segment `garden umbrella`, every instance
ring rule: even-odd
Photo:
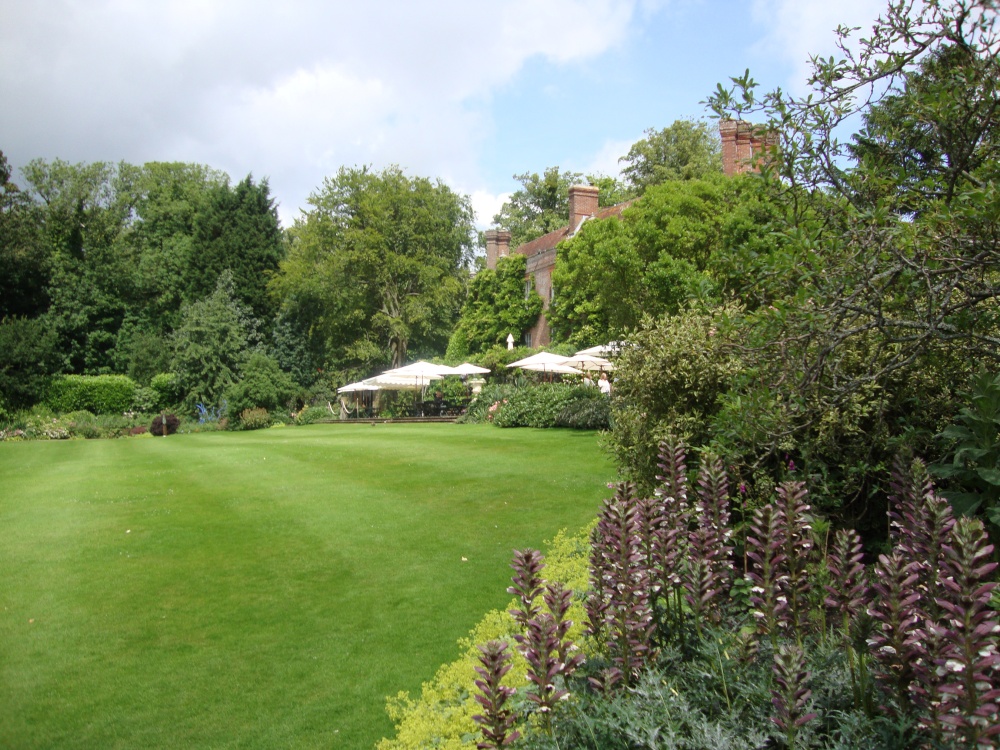
[[[608,360],[598,356],[578,353],[565,361],[566,365],[580,369],[588,370],[611,371],[614,369],[614,365]]]
[[[360,413],[362,399],[361,394],[373,392],[380,390],[379,386],[370,384],[363,382],[358,382],[349,384],[337,389],[337,393],[341,395],[342,408],[348,412],[352,410],[352,408],[356,415]],[[353,407],[348,404],[348,396],[353,396],[354,400]],[[372,404],[374,409],[374,401]],[[342,414],[346,413],[342,410]]]
[[[480,367],[467,362],[459,365],[454,368],[455,372],[460,375],[485,374],[492,372],[487,368]]]
[[[454,368],[444,365],[439,365],[424,361],[419,361],[409,365],[388,370],[377,377],[404,378],[412,378],[423,385],[428,385],[430,381],[440,379],[447,375],[457,374]]]
[[[349,384],[337,389],[337,393],[351,393],[361,391],[372,391],[379,390],[379,386],[367,383],[362,381],[363,382],[358,382]]]
[[[544,372],[555,372],[554,367],[563,366],[567,359],[566,357],[546,352],[540,352],[526,358],[507,364],[507,368],[516,367]]]
[[[387,373],[382,374],[368,379],[362,382],[375,386],[384,390],[407,390],[422,391],[431,381],[440,379],[444,376],[438,375],[425,375],[421,376],[407,375],[399,375]]]
[[[559,364],[527,364],[519,366],[520,369],[536,371],[551,374],[566,374],[583,375],[582,371],[571,366]]]
[[[618,354],[624,346],[624,342],[620,341],[612,341],[607,344],[590,347],[577,352],[576,355],[592,355],[602,357]]]

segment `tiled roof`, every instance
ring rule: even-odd
[[[570,226],[565,226],[521,245],[513,251],[528,257],[553,248],[561,241],[569,236]],[[600,209],[592,218],[603,219],[621,215],[623,211],[634,203],[634,199],[616,205]]]

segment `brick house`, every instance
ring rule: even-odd
[[[534,326],[525,335],[524,345],[534,347],[547,346],[551,340],[548,323],[545,314],[553,298],[552,273],[556,263],[557,244],[575,235],[585,221],[592,218],[603,219],[619,215],[632,201],[605,208],[598,208],[598,188],[590,185],[574,185],[569,188],[569,209],[570,223],[566,226],[543,235],[512,250],[527,257],[526,280],[526,294],[532,286],[542,298],[543,310]],[[489,230],[485,233],[486,243],[486,268],[496,269],[497,260],[510,254],[510,233],[502,230]]]
[[[525,336],[524,344],[531,347],[547,346],[551,340],[549,328],[545,313],[554,296],[552,273],[556,263],[557,246],[561,241],[573,237],[585,221],[592,218],[603,219],[619,215],[634,202],[629,201],[606,208],[598,208],[598,187],[587,185],[574,185],[569,188],[569,224],[515,248],[513,252],[527,256],[527,265],[525,283],[526,294],[532,284],[543,300],[543,310],[536,324]],[[758,169],[753,158],[772,142],[760,128],[744,121],[721,121],[719,127],[724,174],[732,175]],[[491,229],[486,232],[486,268],[495,269],[498,260],[510,254],[510,231]]]

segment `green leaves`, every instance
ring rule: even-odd
[[[425,352],[442,352],[458,313],[473,246],[472,210],[467,197],[457,195],[441,182],[408,177],[396,166],[377,173],[366,168],[342,169],[309,198],[312,208],[292,227],[289,253],[271,287],[282,299],[286,312],[307,323],[311,349],[318,362],[367,375],[379,366],[403,364],[412,345]]]

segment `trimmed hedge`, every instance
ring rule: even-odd
[[[516,389],[496,411],[493,418],[494,424],[501,427],[529,427],[546,428],[560,426],[571,426],[569,415],[576,414],[576,405],[592,401],[607,400],[596,387],[589,386],[558,384],[544,384]],[[559,417],[564,414],[568,417],[561,422]]]
[[[120,414],[132,408],[138,384],[129,377],[122,375],[100,375],[96,376],[66,375],[55,378],[50,386],[46,402],[48,406],[58,413],[86,411],[96,414]]]

